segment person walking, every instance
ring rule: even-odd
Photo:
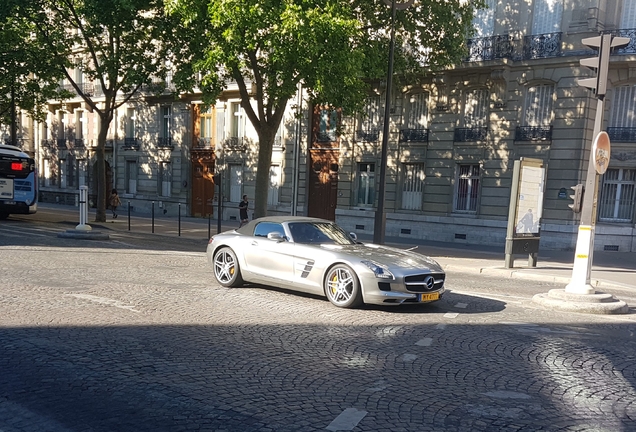
[[[110,204],[112,212],[112,216],[115,220],[117,217],[116,209],[121,205],[121,201],[116,189],[112,189],[111,195],[110,198]]]
[[[243,195],[242,200],[239,204],[238,209],[239,207],[240,217],[240,223],[239,228],[248,223],[249,219],[248,214],[248,210],[249,204],[247,195]]]

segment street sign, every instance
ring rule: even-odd
[[[594,141],[592,150],[594,165],[597,173],[601,175],[605,173],[608,167],[610,159],[610,140],[608,135],[606,131],[601,131],[596,137]]]

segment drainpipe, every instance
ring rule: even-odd
[[[298,82],[297,99],[296,139],[294,145],[294,159],[292,183],[292,204],[291,215],[295,216],[297,215],[298,199],[298,182],[299,174],[300,152],[300,145],[302,126],[302,84]]]

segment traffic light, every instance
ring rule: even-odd
[[[569,196],[573,201],[573,203],[568,205],[574,213],[580,213],[581,211],[583,199],[584,189],[584,184],[578,184],[570,187],[574,192],[574,194]]]
[[[618,47],[626,45],[630,42],[630,38],[620,37],[615,37],[607,33],[602,35],[594,37],[582,39],[582,44],[599,51],[598,56],[579,60],[581,65],[596,70],[597,76],[593,78],[578,79],[578,84],[585,87],[595,90],[596,96],[602,98],[606,95],[610,52],[611,48]]]

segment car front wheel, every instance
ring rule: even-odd
[[[359,306],[363,303],[361,290],[359,281],[356,274],[349,266],[342,264],[338,264],[330,269],[325,279],[324,286],[325,294],[331,303],[338,307],[347,308],[354,308]]]
[[[243,281],[240,273],[240,269],[236,255],[233,250],[227,247],[225,247],[220,249],[215,253],[213,261],[214,265],[214,271],[215,277],[219,284],[226,287],[236,287],[242,285]]]

